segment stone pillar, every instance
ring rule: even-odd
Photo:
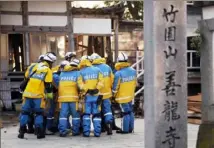
[[[203,20],[199,22],[200,30],[202,39],[201,52],[201,78],[202,98],[202,123],[200,126],[198,136],[197,144],[197,148],[205,148],[205,147],[209,148],[214,147],[214,139],[213,141],[214,133],[214,62],[214,17],[213,19]]]
[[[186,3],[182,1],[166,1],[144,0],[144,28],[145,56],[144,64],[145,68],[144,81],[145,88],[144,95],[145,100],[144,104],[145,118],[145,148],[187,148],[187,74],[186,51]]]

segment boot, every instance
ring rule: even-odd
[[[104,123],[104,119],[102,119],[101,122],[101,131],[102,133],[106,132],[106,124]]]
[[[60,133],[60,137],[67,137],[68,133]]]
[[[29,134],[33,134],[35,132],[34,129],[33,124],[28,124],[28,128],[27,133]]]
[[[36,131],[37,135],[37,139],[41,139],[45,138],[45,134],[43,129],[38,127],[36,129],[37,133]]]
[[[19,131],[18,138],[23,139],[24,137],[24,135],[26,131],[26,126],[22,126],[24,127],[20,127]]]
[[[129,134],[129,132],[125,132],[121,130],[117,130],[116,133],[123,134]]]
[[[110,123],[105,125],[107,126],[106,127],[107,135],[112,135],[112,124]]]

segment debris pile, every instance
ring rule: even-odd
[[[197,124],[201,124],[201,110],[202,98],[201,94],[200,94],[193,96],[189,96],[188,99],[188,123]]]

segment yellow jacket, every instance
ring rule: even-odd
[[[111,68],[106,64],[105,65],[106,61],[104,58],[99,58],[101,59],[97,59],[93,60],[93,64],[92,62],[93,66],[94,66],[100,69],[103,75],[104,86],[100,91],[100,95],[103,95],[103,99],[108,99],[112,97],[112,86],[114,78],[114,76]]]
[[[52,68],[51,67],[52,72],[57,72],[59,69],[60,65],[58,65],[56,66]]]
[[[115,68],[117,71],[115,74],[114,80],[113,87],[112,91],[115,98],[116,102],[121,103],[127,103],[131,101],[134,97],[136,85],[137,79],[136,75],[136,71],[132,68],[131,68],[129,63],[125,62],[118,62],[120,63],[116,63]]]
[[[70,66],[71,65],[66,65],[63,71],[61,72],[59,80],[59,84],[58,91],[59,95],[58,98],[58,102],[77,102],[79,99],[79,92],[78,83],[78,79],[80,79],[80,73],[78,69],[78,68]]]
[[[33,63],[29,66],[28,67],[25,73],[25,78],[29,77],[29,76],[32,72],[33,69],[36,65],[37,64],[39,63]]]
[[[52,77],[53,79],[52,73],[47,62],[41,62],[43,63],[38,63],[33,69],[32,71],[34,71],[36,70],[35,74],[31,77],[29,81],[23,94],[23,97],[35,99],[41,98],[45,98],[45,82],[48,83],[52,83]]]

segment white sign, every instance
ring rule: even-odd
[[[0,16],[1,20],[1,25],[22,25],[22,15],[5,15],[3,14]]]
[[[73,30],[74,34],[90,34],[107,35],[107,34],[111,35],[111,19],[91,18],[73,18]]]
[[[29,18],[29,25],[32,26],[66,26],[67,22],[67,16],[44,16],[30,15]]]
[[[48,2],[34,1],[32,2],[28,2],[28,11],[31,12],[66,12],[66,2],[64,1],[52,2]]]

